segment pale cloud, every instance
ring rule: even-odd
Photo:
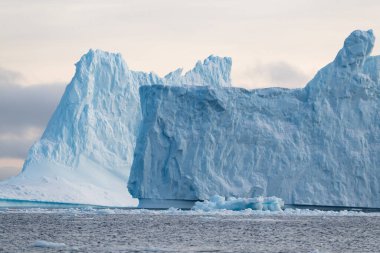
[[[9,157],[22,159],[26,158],[27,153],[29,149],[34,142],[39,139],[43,131],[43,127],[29,128],[22,128],[18,127],[16,132],[11,129],[5,130],[2,132],[0,132],[0,158]]]
[[[0,68],[0,179],[2,179],[18,173],[21,168],[22,162],[26,157],[28,151],[32,144],[40,137],[59,101],[64,89],[65,85],[59,84],[53,84],[26,86],[22,86],[23,77],[20,73]]]
[[[24,161],[22,159],[8,158],[0,158],[0,180],[2,180],[16,175],[20,172]]]
[[[11,168],[1,163],[2,158],[24,159],[30,146],[40,137],[59,101],[63,93],[65,85],[59,84],[23,86],[18,83],[23,79],[21,74],[0,68],[0,163],[0,167],[6,167]]]
[[[252,88],[271,87],[275,86],[278,87],[282,87],[297,88],[304,87],[309,80],[310,80],[310,76],[304,73],[299,69],[285,62],[272,62],[270,63],[257,63],[254,67],[249,68],[244,72],[242,74],[242,78],[247,79],[246,83],[250,83]]]
[[[6,134],[22,134],[33,129],[44,129],[52,113],[55,109],[63,93],[65,85],[61,84],[49,84],[43,85],[23,86],[18,83],[22,78],[21,74],[5,70],[0,68],[0,136]]]
[[[23,79],[21,74],[18,72],[8,70],[0,67],[0,87],[4,86],[5,87],[9,85],[12,85],[16,83],[21,81]]]

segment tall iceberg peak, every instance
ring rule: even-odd
[[[97,49],[90,49],[87,53],[83,55],[80,59],[75,65],[77,68],[77,72],[82,67],[88,68],[98,66],[102,61],[107,64],[108,63],[123,63],[126,67],[126,65],[120,53],[113,53]]]
[[[327,65],[319,71],[311,81],[307,85],[305,89],[306,92],[311,99],[315,99],[323,94],[330,93],[330,98],[333,99],[337,97],[347,96],[348,91],[349,92],[353,93],[353,90],[357,89],[361,86],[365,86],[368,88],[380,84],[380,80],[379,76],[380,70],[380,56],[370,56],[375,42],[375,37],[372,30],[365,31],[357,30],[353,32],[345,39],[343,47],[339,51],[333,62]]]
[[[348,71],[357,71],[362,68],[365,61],[372,51],[374,45],[375,39],[374,35],[372,30],[364,31],[359,30],[355,30],[348,36],[344,42],[344,46],[338,53],[334,61],[337,66],[345,69]]]
[[[175,80],[166,77],[162,78],[152,72],[148,73],[130,70],[120,54],[110,53],[99,50],[89,50],[76,64],[76,72],[72,80],[66,89],[56,110],[50,120],[40,140],[35,143],[30,149],[21,174],[7,181],[0,183],[0,199],[17,199],[122,206],[135,205],[137,201],[132,199],[126,187],[131,167],[138,128],[141,118],[141,110],[138,90],[140,86],[156,84],[167,85],[210,85],[216,87],[221,85],[230,86],[230,76],[231,62],[229,58],[211,57],[184,75],[176,75]]]

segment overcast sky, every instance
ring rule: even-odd
[[[16,173],[21,167],[29,146],[40,136],[64,89],[74,73],[74,63],[91,48],[115,52],[121,52],[130,68],[136,70],[153,71],[162,76],[178,67],[191,68],[198,59],[203,59],[212,54],[223,56],[231,56],[233,60],[232,76],[234,85],[249,88],[274,86],[293,87],[303,87],[316,71],[334,59],[345,38],[355,29],[374,29],[375,35],[380,32],[380,1],[376,0],[288,0],[267,0],[263,1],[245,0],[166,0],[162,1],[92,0],[0,0],[0,179]],[[379,54],[379,47],[375,46],[373,54]]]

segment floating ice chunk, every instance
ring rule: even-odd
[[[282,199],[275,197],[266,197],[244,198],[236,198],[232,197],[225,199],[227,198],[217,195],[216,195],[207,200],[200,202],[196,202],[192,210],[197,210],[210,211],[218,209],[231,210],[235,211],[239,211],[247,209],[268,211],[281,211],[284,206],[284,202]]]
[[[63,243],[51,242],[43,240],[36,240],[33,245],[33,247],[48,248],[59,248],[64,247],[67,245]]]

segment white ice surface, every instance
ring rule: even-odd
[[[198,62],[194,68],[182,76],[180,69],[173,72],[162,78],[153,73],[147,73],[130,70],[120,55],[91,49],[76,65],[76,72],[71,82],[67,87],[60,102],[40,140],[35,143],[30,149],[22,171],[18,176],[0,183],[0,199],[12,199],[45,201],[113,206],[137,206],[137,200],[132,198],[127,189],[127,183],[133,156],[133,152],[141,116],[141,112],[138,89],[142,85],[158,84],[169,85],[175,84],[223,86],[230,86],[231,59],[211,56],[202,62]]]
[[[325,67],[302,89],[267,88],[250,91],[236,88],[146,86],[140,88],[143,118],[128,187],[133,196],[142,199],[206,200],[214,195],[249,198],[259,196],[277,196],[288,204],[366,207],[380,208],[380,56],[369,57],[375,39],[371,31],[354,31],[345,41],[334,61]]]

